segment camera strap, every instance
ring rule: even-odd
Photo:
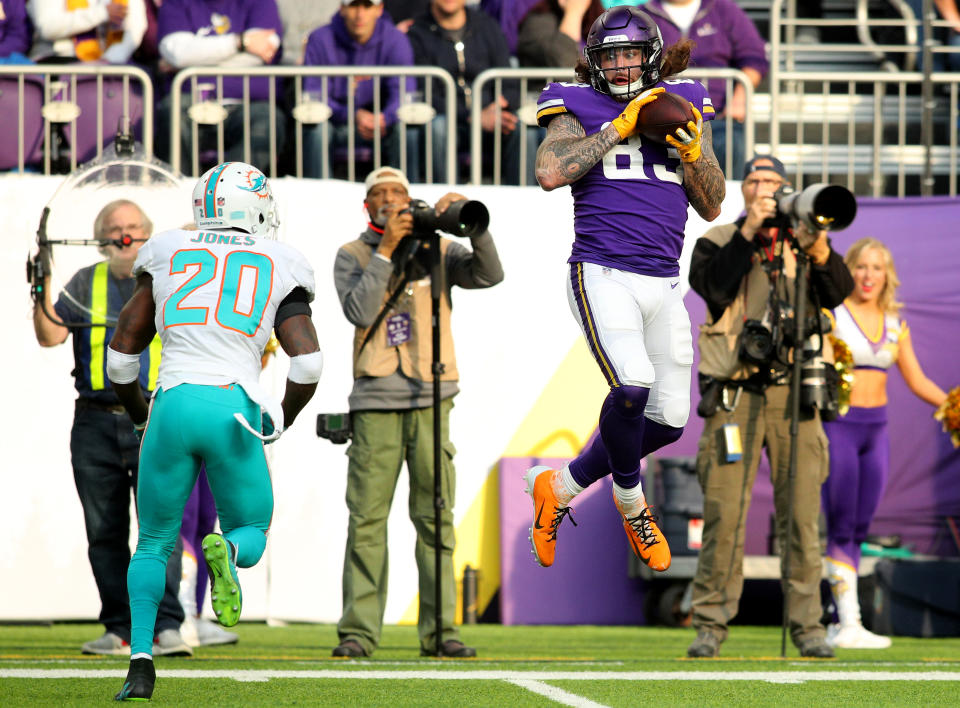
[[[378,314],[370,328],[369,328],[358,353],[361,353],[385,318],[390,309],[392,308],[410,280],[410,276],[409,272],[405,272],[403,277],[397,287],[392,293]]]

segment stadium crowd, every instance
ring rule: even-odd
[[[466,0],[328,0],[305,4],[282,0],[117,0],[68,2],[65,13],[59,0],[4,0],[0,26],[0,63],[41,64],[131,65],[145,69],[155,87],[155,154],[170,161],[171,81],[180,69],[203,66],[238,68],[267,66],[344,67],[358,66],[441,67],[454,78],[457,96],[456,177],[446,175],[440,149],[426,156],[426,131],[436,145],[446,137],[444,93],[436,81],[408,78],[391,77],[381,80],[365,76],[325,79],[307,77],[299,99],[292,80],[276,81],[276,100],[269,104],[269,79],[253,79],[249,86],[249,161],[268,167],[271,140],[278,153],[277,175],[295,173],[294,110],[302,100],[320,100],[332,110],[326,124],[304,122],[303,175],[345,177],[348,149],[364,173],[378,164],[405,167],[413,182],[424,181],[432,158],[431,181],[457,183],[470,168],[469,110],[476,99],[482,102],[481,122],[486,156],[495,134],[503,146],[499,177],[504,184],[533,183],[533,155],[545,132],[520,118],[519,81],[505,81],[498,96],[489,88],[479,98],[471,95],[471,83],[485,69],[515,67],[551,67],[572,71],[594,19],[617,0],[484,0],[468,4]],[[727,67],[742,70],[755,89],[769,70],[767,40],[736,0],[636,0],[657,23],[666,46],[687,38],[694,40],[691,68]],[[217,123],[222,123],[226,159],[243,159],[245,113],[243,79],[205,77],[195,86],[186,81],[180,110],[181,165],[190,165],[191,152],[198,151],[200,173],[217,161]],[[729,129],[716,129],[713,143],[722,169],[736,171],[744,160],[745,87],[734,82],[729,100],[723,80],[710,80],[708,87],[720,124],[729,116]],[[409,123],[403,136],[397,128],[400,100],[422,102],[429,81],[435,115],[427,127]],[[213,99],[220,105],[221,114],[198,125],[198,146],[193,145],[191,105]],[[69,131],[57,130],[52,150],[69,155]],[[26,163],[37,165],[43,156],[40,146],[27,146]],[[81,163],[94,154],[76,137],[76,162]],[[527,164],[518,164],[521,132],[527,131]],[[0,155],[0,169],[16,165],[16,159]],[[131,116],[136,126],[140,96],[134,96]],[[102,133],[108,143],[117,126],[107,125]],[[80,111],[79,124],[91,120],[90,111]],[[800,12],[819,12],[803,5]],[[23,101],[41,100],[28,94]],[[484,164],[488,176],[494,165]]]

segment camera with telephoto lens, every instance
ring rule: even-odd
[[[400,213],[411,213],[413,217],[414,236],[429,235],[436,231],[441,231],[458,237],[474,237],[482,235],[489,225],[489,213],[484,203],[473,200],[461,200],[451,203],[443,213],[438,214],[434,208],[422,200],[412,199],[407,208]]]
[[[799,192],[790,185],[782,185],[773,196],[777,206],[777,216],[768,223],[764,221],[764,226],[775,226],[785,217],[796,223],[804,223],[812,234],[821,230],[838,231],[847,228],[854,220],[857,210],[857,204],[854,195],[843,186],[818,183],[809,186]]]

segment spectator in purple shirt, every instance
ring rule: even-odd
[[[343,0],[339,13],[333,17],[331,23],[312,32],[307,39],[304,61],[305,66],[412,66],[414,62],[412,49],[406,35],[398,30],[384,11],[382,0]],[[370,161],[375,141],[381,141],[381,163],[398,167],[399,139],[395,126],[400,98],[400,77],[382,77],[379,82],[379,112],[374,112],[376,80],[369,76],[352,77],[354,92],[354,120],[356,156],[359,161]],[[348,142],[349,123],[348,106],[348,78],[307,77],[303,83],[303,89],[328,105],[333,111],[327,131],[329,143],[328,157],[333,171],[333,161],[341,162]],[[304,137],[305,149],[304,170],[307,177],[319,177],[322,173],[323,124],[318,124],[305,131]],[[416,89],[415,78],[406,79],[408,92]],[[325,97],[323,93],[325,80],[327,86]]]
[[[726,67],[743,70],[755,89],[769,69],[764,42],[753,22],[733,0],[650,0],[642,8],[658,23],[665,47],[681,39],[692,39],[695,43],[690,64],[691,68]],[[717,121],[713,144],[721,168],[730,178],[727,156],[731,154],[730,166],[738,166],[745,163],[743,125],[747,110],[745,92],[741,84],[735,84],[731,103],[727,106],[725,80],[711,80],[707,87],[716,111]],[[728,136],[724,120],[727,115],[732,119],[732,136]]]
[[[0,0],[0,64],[21,64],[32,63],[27,57],[31,43],[31,38],[33,30],[25,6],[25,0]]]
[[[275,0],[164,0],[159,9],[158,30],[161,65],[171,72],[192,66],[255,67],[279,63],[282,28]],[[243,77],[223,77],[221,103],[228,113],[224,121],[225,159],[270,166],[269,78],[249,80],[250,116],[250,157],[244,155]],[[181,116],[181,170],[190,170],[192,146],[192,124],[186,109],[196,97],[185,95]],[[171,100],[167,94],[158,105],[157,153],[163,158],[168,158]],[[216,146],[216,125],[200,125],[200,149]],[[276,126],[276,150],[280,151],[284,138],[284,123],[278,107]],[[218,161],[217,155],[207,155],[198,167],[202,171]],[[217,78],[199,78],[198,84],[217,84]],[[192,80],[184,84],[185,94],[191,91]],[[207,99],[216,100],[216,92],[212,88]]]
[[[479,4],[482,11],[498,22],[506,40],[511,55],[517,54],[518,48],[518,34],[520,25],[522,21],[533,7],[542,0],[481,0]]]

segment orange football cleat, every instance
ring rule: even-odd
[[[540,566],[549,567],[554,563],[558,528],[563,519],[569,515],[571,522],[576,526],[569,507],[558,498],[555,477],[560,473],[545,466],[536,466],[526,471],[524,478],[527,483],[526,492],[532,497],[534,505],[534,521],[530,529],[530,539],[534,556]]]
[[[648,566],[655,571],[664,571],[668,569],[671,563],[671,554],[668,543],[656,523],[656,519],[650,507],[646,505],[645,501],[639,501],[625,508],[614,494],[614,501],[624,520],[624,528],[634,553]]]

